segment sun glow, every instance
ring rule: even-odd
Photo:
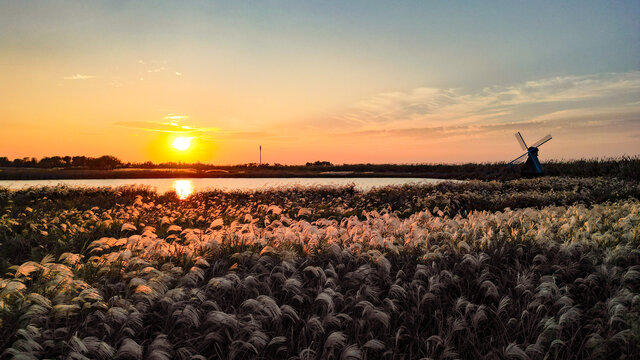
[[[181,151],[185,151],[189,149],[191,147],[192,137],[178,137],[172,142],[172,146],[177,150]]]
[[[193,193],[194,190],[192,181],[190,180],[176,180],[173,184],[173,188],[177,196],[180,200],[183,200]]]

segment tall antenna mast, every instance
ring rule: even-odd
[[[260,166],[262,164],[261,155],[261,150],[262,148],[260,144],[259,149],[259,155],[260,153],[259,160],[260,158],[259,163]]]

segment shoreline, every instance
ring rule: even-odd
[[[106,179],[148,179],[189,178],[201,179],[212,178],[339,178],[421,178],[458,180],[476,178],[470,174],[433,172],[395,172],[391,171],[377,172],[372,171],[360,172],[354,171],[328,172],[306,171],[230,171],[226,172],[194,171],[190,169],[178,170],[157,169],[149,170],[129,170],[125,171],[111,170],[54,170],[44,169],[30,170],[21,169],[12,171],[3,169],[0,173],[0,180],[83,180]]]
[[[178,178],[347,178],[419,178],[465,180],[512,180],[521,178],[519,166],[510,167],[503,163],[469,163],[465,164],[353,164],[331,165],[273,165],[251,166],[242,165],[220,166],[205,165],[192,167],[179,168],[165,167],[161,168],[129,167],[110,169],[94,169],[81,167],[69,168],[6,167],[0,167],[0,180],[62,180],[117,179],[155,179]],[[636,156],[619,158],[561,161],[553,161],[542,163],[545,176],[593,177],[614,177],[636,181],[640,172],[640,158]]]

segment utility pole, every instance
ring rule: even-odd
[[[262,164],[261,155],[261,150],[262,148],[260,144],[259,149],[259,155],[260,153],[259,160],[260,158],[259,162],[260,166]]]

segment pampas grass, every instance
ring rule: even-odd
[[[199,193],[184,201],[134,189],[101,191],[102,203],[93,203],[94,190],[52,188],[0,192],[4,215],[0,219],[0,253],[5,254],[0,289],[0,342],[3,358],[187,359],[222,358],[362,359],[423,358],[630,358],[640,349],[640,204],[632,195],[640,192],[636,184],[616,180],[547,178],[506,182],[478,182],[378,189],[365,193],[328,188],[279,190],[250,193]],[[47,207],[38,205],[47,196]]]

